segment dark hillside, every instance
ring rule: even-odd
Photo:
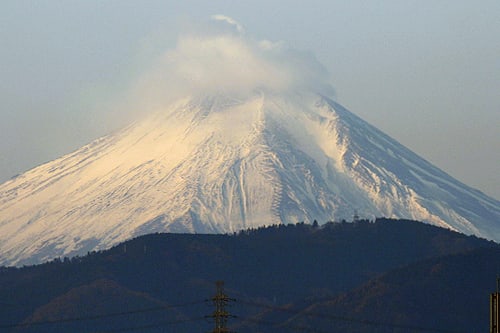
[[[0,300],[7,300],[10,305],[3,306],[0,315],[0,331],[31,332],[44,332],[69,331],[73,332],[110,331],[123,328],[143,327],[143,331],[159,332],[164,330],[166,325],[175,325],[175,332],[206,331],[211,327],[202,317],[214,310],[203,302],[215,293],[213,281],[224,279],[228,294],[240,301],[231,309],[241,317],[263,315],[263,308],[247,306],[245,302],[265,303],[279,306],[292,303],[296,306],[311,304],[314,299],[331,299],[387,272],[422,260],[460,253],[483,247],[497,247],[494,243],[417,222],[400,220],[378,219],[375,224],[365,221],[354,223],[331,223],[318,227],[303,224],[262,228],[233,235],[159,234],[140,237],[100,253],[92,253],[85,257],[58,260],[38,266],[19,268],[2,268],[0,274]],[[276,319],[287,320],[290,315],[280,314]]]
[[[351,291],[330,299],[314,303],[309,306],[293,319],[289,319],[283,327],[300,325],[314,328],[321,331],[336,332],[350,331],[363,332],[406,332],[411,331],[422,332],[487,332],[489,328],[489,294],[496,290],[495,279],[500,269],[500,247],[483,248],[464,253],[432,259],[407,266],[387,273]],[[318,317],[317,314],[327,314],[326,318]],[[332,318],[333,313],[337,318]],[[312,317],[307,314],[316,315]]]

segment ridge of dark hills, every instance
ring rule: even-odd
[[[433,298],[427,299],[425,293],[435,293],[447,279],[455,279],[454,288],[480,292],[466,305],[476,312],[480,301],[489,302],[483,289],[469,286],[490,277],[493,286],[499,264],[483,267],[490,260],[496,260],[500,246],[496,243],[414,221],[378,219],[373,223],[362,221],[351,223],[328,223],[319,227],[305,224],[272,226],[230,235],[154,234],[136,238],[108,250],[81,257],[60,259],[40,265],[19,268],[9,267],[0,268],[0,332],[119,332],[135,328],[139,331],[152,332],[174,331],[179,332],[208,331],[213,326],[202,318],[214,310],[205,301],[215,293],[214,280],[225,280],[226,293],[237,300],[231,309],[239,318],[232,321],[238,332],[279,332],[278,325],[285,333],[287,324],[315,326],[314,321],[299,319],[302,310],[316,307],[333,315],[344,309],[343,315],[363,318],[374,313],[394,323],[403,310],[400,297],[408,292],[404,287],[412,288],[420,295],[419,302],[431,301],[428,307],[434,309]],[[378,301],[395,305],[384,311],[370,312],[372,307],[378,306],[377,299],[361,297],[368,295],[378,295],[369,288],[377,288],[381,282],[387,289]],[[482,268],[480,280],[457,278],[468,273],[468,267]],[[430,271],[426,265],[438,265],[432,261],[442,262],[442,274],[424,275]],[[426,284],[408,283],[412,270],[420,277],[427,276]],[[283,313],[272,309],[286,306],[293,310]],[[486,252],[484,259],[473,261],[482,251]],[[325,322],[318,322],[318,329],[326,326]],[[338,331],[350,329],[340,325]],[[447,269],[449,261],[454,269]],[[261,326],[254,326],[261,320]]]
[[[366,332],[478,332],[487,332],[489,328],[489,294],[495,291],[495,278],[500,270],[500,247],[474,249],[476,250],[425,260],[387,272],[381,276],[373,279],[350,291],[331,298],[310,302],[296,315],[287,319],[286,323],[280,323],[280,327],[294,326],[313,327],[320,332],[328,331],[337,332],[347,331]],[[326,320],[320,316],[310,318],[310,314],[334,314],[343,320]],[[286,332],[277,328],[274,332]],[[268,313],[268,318],[274,314]]]

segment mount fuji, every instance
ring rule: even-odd
[[[37,263],[56,257],[79,255],[94,250],[105,249],[133,237],[153,232],[224,233],[273,224],[351,219],[354,212],[367,219],[377,216],[413,219],[500,242],[500,202],[463,184],[437,168],[329,98],[313,93],[275,93],[258,91],[244,98],[236,98],[221,94],[181,99],[166,108],[113,134],[101,138],[65,156],[37,167],[0,185],[0,265],[17,265]]]

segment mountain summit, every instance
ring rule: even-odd
[[[135,236],[155,232],[221,233],[272,224],[350,219],[356,210],[361,217],[383,216],[413,219],[490,239],[500,240],[500,202],[457,181],[333,101],[318,94],[300,93],[275,94],[261,91],[244,98],[233,98],[223,95],[181,99],[166,109],[111,135],[97,140],[63,157],[35,168],[5,183],[0,186],[0,264],[17,264],[35,263],[59,256],[69,256],[106,248]]]

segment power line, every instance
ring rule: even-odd
[[[56,319],[57,320],[35,321],[27,323],[10,324],[0,325],[0,329],[7,328],[15,328],[44,325],[64,323],[81,321],[102,319],[106,318],[129,315],[134,314],[151,312],[165,310],[182,307],[205,303],[202,301],[196,301],[194,302],[189,302],[172,305],[147,308],[128,311],[117,312],[97,315],[77,317]]]
[[[165,321],[154,324],[139,326],[131,327],[127,327],[119,329],[105,330],[99,330],[99,332],[104,333],[112,333],[121,332],[134,331],[141,330],[141,331],[145,330],[158,328],[164,326],[184,323],[205,320],[205,317],[197,317],[199,318],[184,319],[172,321]]]
[[[411,325],[407,325],[341,316],[310,311],[303,311],[256,302],[248,300],[240,299],[236,303],[270,310],[284,312],[295,315],[313,317],[335,321],[340,321],[371,326],[379,326],[423,332],[448,333],[464,333],[464,331],[442,329],[429,327]],[[0,329],[8,329],[35,326],[101,319],[143,313],[165,310],[195,305],[205,303],[205,301],[195,301],[177,304],[125,311],[87,316],[67,318],[63,318],[54,320],[36,321],[26,323],[10,324],[0,325]],[[235,301],[224,294],[222,289],[218,289],[217,295],[211,299],[217,307],[212,317],[223,321],[216,325],[214,332],[229,332],[225,326],[228,317],[234,317],[227,312],[224,307],[228,301]],[[304,332],[325,333],[329,333],[319,329],[303,326],[294,325],[285,323],[277,323],[260,319],[253,317],[239,317],[240,321],[272,326],[285,326],[295,330],[299,330]],[[207,318],[203,317],[201,318],[186,319],[171,321],[166,321],[155,324],[110,330],[102,332],[120,332],[151,329],[166,325],[177,324],[196,321]]]
[[[294,330],[300,330],[301,332],[322,333],[331,333],[331,332],[304,326],[286,324],[286,326],[287,327]],[[275,327],[278,326],[285,326],[283,323],[278,323],[260,319],[250,318],[246,318],[242,321],[246,322],[250,322],[262,325]]]
[[[0,305],[5,306],[13,306],[11,307],[20,306],[17,304],[9,303],[1,301],[0,300]]]
[[[381,322],[372,320],[360,319],[349,317],[334,315],[319,313],[310,311],[306,312],[282,307],[273,306],[266,304],[245,300],[240,300],[239,303],[271,310],[285,312],[292,314],[304,316],[309,316],[324,319],[335,321],[341,321],[372,326],[382,326],[394,328],[425,332],[448,333],[466,333],[463,331],[451,330],[427,327],[410,325],[406,325],[387,322]],[[317,330],[310,328],[310,332],[322,332]],[[246,318],[252,321],[254,319]],[[279,325],[277,322],[273,325]],[[298,328],[302,330],[307,328]]]

